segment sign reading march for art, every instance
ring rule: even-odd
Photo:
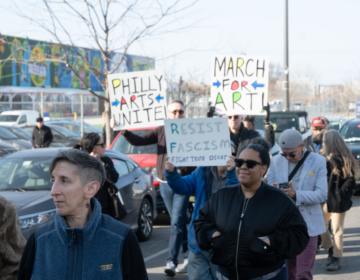
[[[163,125],[163,121],[167,118],[166,84],[163,72],[158,70],[152,70],[150,71],[143,71],[109,75],[108,77],[110,102],[111,108],[111,116],[115,121],[116,126],[115,126],[114,130],[152,126],[158,126]]]
[[[167,153],[171,162],[176,166],[225,166],[231,154],[231,148],[230,135],[227,120],[226,118],[198,118],[194,119],[168,119],[164,121],[164,125],[167,149]]]
[[[269,62],[267,57],[247,56],[214,55],[212,59],[212,72],[211,81],[212,85],[211,94],[211,105],[216,107],[216,111],[220,114],[232,115],[236,114],[243,115],[265,115],[263,107],[267,105],[268,98]]]

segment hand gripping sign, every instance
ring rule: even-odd
[[[115,126],[114,130],[119,130],[131,128],[137,128],[151,126],[160,126],[167,117],[166,87],[165,78],[163,72],[159,70],[152,70],[150,71],[142,71],[108,75],[109,94],[111,110],[111,116],[115,121]]]
[[[212,85],[211,92],[211,105],[215,107],[217,112],[221,114],[232,115],[236,114],[243,115],[265,115],[263,108],[267,104],[268,98],[268,86],[269,76],[268,72],[269,64],[267,57],[249,56],[244,56],[216,55],[212,57],[212,72],[211,81]]]
[[[169,161],[173,163],[174,166],[225,166],[231,154],[231,149],[230,134],[226,118],[196,118],[194,119],[169,119],[164,121],[164,125],[167,149],[167,153],[169,157]]]

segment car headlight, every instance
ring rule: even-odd
[[[154,181],[157,181],[158,179],[158,173],[156,167],[144,167],[144,169],[151,173],[153,175],[154,179]]]
[[[47,222],[48,222],[54,218],[56,211],[55,209],[53,210],[44,212],[36,213],[30,215],[22,216],[19,217],[20,221],[20,226],[22,230],[24,230],[33,227],[38,226]]]

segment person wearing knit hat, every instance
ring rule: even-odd
[[[310,240],[305,250],[294,259],[287,259],[288,280],[309,279],[313,279],[311,272],[314,266],[317,247],[318,235],[325,233],[325,225],[322,219],[322,213],[321,204],[325,202],[327,198],[327,180],[326,159],[322,156],[307,150],[304,145],[301,133],[297,130],[287,129],[280,136],[279,143],[282,153],[275,156],[271,160],[267,183],[275,187],[279,187],[296,205],[300,211],[307,225]],[[324,120],[320,119],[315,125],[323,125]]]

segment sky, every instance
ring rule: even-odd
[[[133,44],[129,49],[127,53],[152,57],[156,58],[156,69],[162,69],[176,78],[182,75],[184,79],[195,78],[200,82],[210,83],[211,58],[213,54],[242,54],[268,56],[272,63],[283,65],[284,61],[284,42],[285,0],[199,0],[196,4],[184,13],[177,15],[177,19],[165,25],[164,30],[173,30],[181,26],[191,25],[191,27],[175,33],[164,33]],[[359,34],[360,20],[358,13],[360,9],[360,1],[356,0],[300,0],[289,0],[289,67],[291,78],[302,77],[308,77],[313,81],[322,85],[341,84],[351,81],[360,81],[360,38]],[[22,18],[9,12],[8,8],[13,0],[0,0],[0,34],[10,35],[54,42],[53,37]],[[15,0],[18,6],[24,8],[29,12],[29,16],[38,17],[37,9],[25,5],[27,0]],[[76,25],[70,23],[64,14],[65,24],[68,28],[76,30]],[[142,8],[154,5],[154,1],[141,1]],[[87,40],[79,39],[74,42],[87,48]],[[181,5],[189,4],[191,0],[180,0]],[[130,21],[124,28],[124,32],[132,27]],[[43,0],[31,0],[41,4]],[[82,28],[81,33],[87,32]]]

